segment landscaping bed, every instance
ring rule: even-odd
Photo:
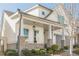
[[[24,49],[21,51],[21,55],[24,56],[47,56],[54,55],[58,55],[64,52],[64,49],[60,48],[62,49],[59,49],[58,45],[53,45],[49,48],[41,49],[31,49],[33,50]],[[18,56],[18,52],[16,50],[12,50],[10,49],[6,51],[5,50],[4,55],[9,56]],[[65,47],[65,49],[68,49],[68,47]]]

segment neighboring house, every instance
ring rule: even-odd
[[[66,30],[64,28],[64,35],[65,37],[62,41],[62,24],[59,22],[61,22],[65,25],[67,25],[71,19],[69,19],[66,11],[62,5],[57,6],[55,9],[50,9],[41,5],[39,5],[39,4],[27,10],[23,11],[22,11],[19,13],[18,9],[15,13],[10,11],[4,11],[3,20],[2,33],[1,37],[2,35],[2,38],[4,50],[9,49],[16,49],[18,40],[19,28],[20,18],[20,14],[22,15],[21,22],[21,30],[20,43],[21,49],[26,48],[30,49],[43,48],[47,45],[47,47],[49,47],[54,44],[60,45],[58,46],[61,47],[63,46],[61,45],[68,46],[69,44],[68,34]],[[78,40],[78,39],[75,40],[74,39],[73,44],[77,44],[78,42],[79,41],[75,41]],[[59,15],[61,19],[64,19],[64,23],[63,20],[59,21]]]

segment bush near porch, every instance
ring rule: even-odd
[[[47,48],[47,53],[52,54],[57,54],[58,50],[58,45],[53,45],[49,48]]]
[[[9,49],[5,51],[4,54],[6,56],[18,56],[18,54],[16,50]]]
[[[32,50],[31,50],[26,49],[22,50],[22,55],[27,56],[48,56],[48,54],[47,54],[45,49],[40,49],[36,50],[32,49]]]
[[[79,48],[79,45],[77,44],[72,47],[74,48]]]
[[[62,49],[58,49],[58,45],[53,45],[49,48],[43,49],[39,49],[33,50],[35,49],[30,50],[26,49],[22,50],[22,55],[27,56],[48,56],[52,54],[55,55],[55,54],[59,54],[65,51]]]
[[[43,49],[34,49],[36,50],[32,49],[33,50],[24,49],[21,51],[21,55],[26,56],[50,56],[51,54],[56,55],[54,54],[59,54],[65,51],[63,49],[59,49],[58,46],[59,45],[53,45],[49,48]],[[16,50],[12,50],[10,49],[6,51],[5,51],[4,55],[9,56],[17,56],[18,54]]]
[[[68,50],[69,48],[69,46],[64,46],[64,50]]]
[[[47,53],[49,54],[53,54],[53,55],[62,53],[63,51],[64,53],[64,49],[61,48],[59,49],[58,45],[52,45],[51,47],[47,49]]]

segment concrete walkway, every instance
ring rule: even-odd
[[[65,52],[60,54],[60,56],[70,56],[69,51],[67,51]],[[73,52],[72,56],[79,56],[79,55],[78,55],[74,53]]]

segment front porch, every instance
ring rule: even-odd
[[[53,31],[58,30],[62,28],[61,24],[57,22],[55,22],[48,20],[40,18],[36,18],[32,16],[28,16],[27,14],[25,15],[24,13],[21,21],[21,30],[20,43],[20,47],[21,45],[20,49],[27,48],[31,49],[35,48],[33,49],[38,48],[45,48],[46,44],[48,48],[49,47],[54,44],[56,44],[56,37],[55,39]],[[4,46],[5,49],[4,50],[10,49],[14,49],[11,47],[14,47],[12,46],[17,47],[17,41],[16,44],[15,42],[13,46],[13,42],[12,44],[9,44],[7,41]],[[24,27],[25,29],[29,29],[30,34],[29,32],[27,39],[24,35],[23,31]],[[16,25],[16,29],[15,27],[17,36],[18,37],[19,24],[19,20]],[[40,32],[39,36],[38,34],[35,34],[33,33],[37,31],[35,30],[39,30],[39,34]],[[34,27],[37,29],[32,28]],[[7,40],[6,37],[5,39]],[[15,38],[14,40],[16,40]],[[14,46],[15,44],[16,46]],[[34,42],[35,41],[37,42]]]
[[[21,44],[22,42],[21,47],[21,48],[27,48],[31,49],[40,48],[45,48],[47,45],[47,47],[51,47],[51,45],[56,44],[56,38],[54,36],[53,30],[54,31],[62,28],[61,27],[60,25],[57,26],[56,24],[55,26],[49,23],[50,24],[42,23],[44,21],[39,22],[35,21],[31,21],[29,18],[29,20],[25,19],[22,20],[22,26],[21,24],[22,30],[24,28],[29,29],[29,33],[30,31],[29,36],[30,37],[26,39],[24,36],[21,36],[21,41],[22,39]],[[39,32],[38,34],[34,34],[34,32],[35,30]],[[34,35],[36,35],[36,39],[35,36]],[[36,42],[33,41],[36,40]],[[21,33],[23,33],[22,31]],[[34,27],[34,28],[33,29],[33,27]],[[30,34],[30,33],[31,33],[32,34]],[[25,43],[24,44],[24,42],[25,42]],[[24,46],[25,47],[23,47],[23,46]]]

